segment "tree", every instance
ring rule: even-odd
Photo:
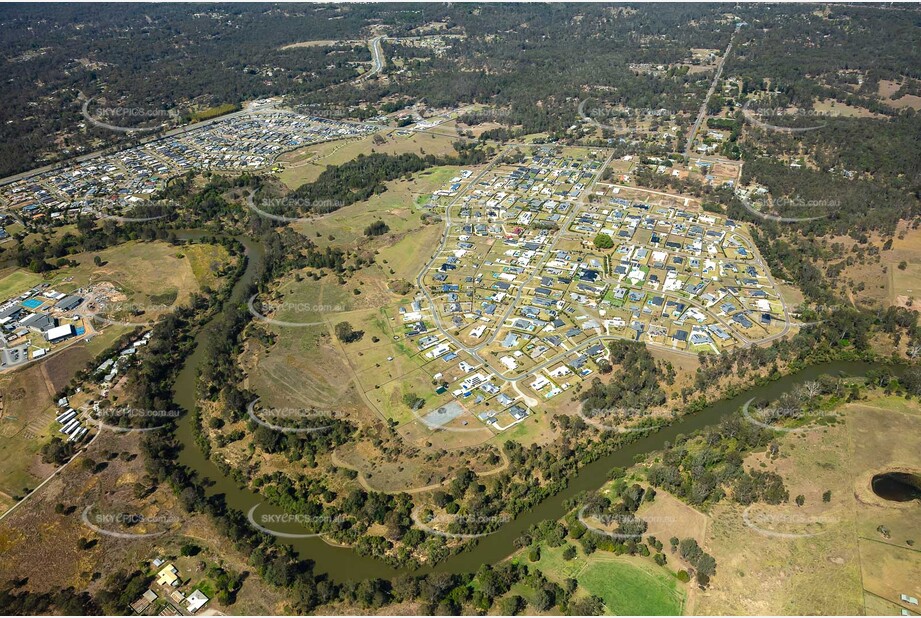
[[[351,343],[360,340],[363,336],[363,331],[355,331],[349,322],[344,321],[339,323],[335,327],[335,332],[338,339],[345,343]]]
[[[554,604],[554,598],[551,592],[544,588],[540,588],[534,598],[534,605],[537,610],[541,612],[547,612]]]
[[[41,449],[42,459],[43,463],[52,463],[61,465],[70,459],[74,453],[74,444],[66,442],[57,437],[53,437],[50,442],[43,445]]]
[[[381,220],[379,220],[370,224],[365,228],[364,232],[365,236],[371,237],[380,236],[388,232],[390,228],[386,223]]]
[[[913,364],[901,375],[900,382],[911,395],[921,395],[921,365]]]
[[[403,395],[402,400],[404,404],[411,409],[418,409],[424,403],[424,399],[420,397],[413,392],[408,392]]]
[[[517,615],[522,610],[523,610],[526,604],[524,599],[518,595],[512,595],[501,600],[499,604],[500,611],[503,615],[512,616]]]
[[[600,233],[595,236],[593,243],[596,248],[601,249],[610,249],[614,247],[614,241],[608,234]]]
[[[191,543],[186,543],[180,548],[180,552],[182,556],[194,556],[201,552],[201,548],[197,544]]]
[[[696,566],[698,574],[698,579],[701,574],[708,576],[708,577],[714,575],[716,570],[716,561],[711,555],[704,553],[697,562]]]
[[[604,600],[593,594],[588,598],[571,601],[568,607],[567,614],[573,616],[599,616],[604,615]]]
[[[816,381],[806,381],[802,387],[804,392],[808,398],[812,399],[818,396],[821,392],[822,387],[820,383]]]
[[[392,587],[391,591],[395,599],[402,602],[410,601],[416,598],[420,592],[419,581],[417,577],[407,573],[403,573],[396,576],[392,581]]]

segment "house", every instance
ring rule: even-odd
[[[712,340],[708,334],[704,331],[695,329],[692,329],[690,336],[690,343],[693,345],[702,345],[710,343]]]
[[[130,605],[132,610],[139,614],[143,612],[158,598],[156,593],[152,590],[148,589],[139,599]]]
[[[528,416],[528,411],[520,405],[516,404],[507,410],[516,421],[520,421]]]
[[[206,604],[210,599],[197,589],[190,594],[186,600],[188,612],[193,614]]]
[[[744,315],[740,313],[733,316],[731,320],[739,324],[745,328],[750,328],[754,324]]]
[[[530,384],[530,388],[535,391],[539,391],[549,384],[551,383],[546,377],[542,376],[538,376],[536,380]]]
[[[719,339],[724,340],[730,339],[730,335],[723,329],[717,325],[708,325],[707,327],[709,331],[716,335]]]
[[[161,586],[175,586],[179,580],[178,571],[172,563],[168,563],[157,575],[157,583]]]
[[[494,395],[500,392],[499,387],[495,385],[488,382],[485,382],[479,385],[479,387],[482,391],[489,395]]]

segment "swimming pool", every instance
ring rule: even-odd
[[[35,298],[31,298],[21,302],[24,306],[30,309],[35,309],[39,307],[44,304],[44,301]]]

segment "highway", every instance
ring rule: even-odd
[[[372,61],[373,65],[370,71],[358,77],[355,81],[360,82],[365,80],[375,75],[381,71],[386,64],[381,43],[385,36],[381,35],[373,38],[368,41],[368,44],[372,54]]]

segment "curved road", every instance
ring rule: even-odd
[[[368,44],[372,54],[372,69],[366,73],[358,77],[355,81],[360,82],[373,76],[380,72],[386,64],[381,43],[385,36],[381,35],[368,40]]]

